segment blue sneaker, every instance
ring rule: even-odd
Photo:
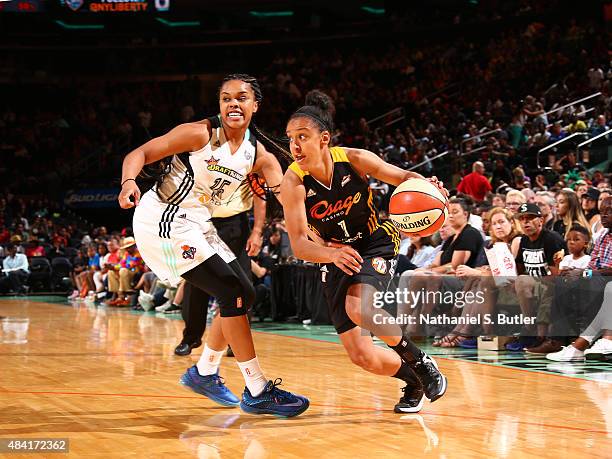
[[[509,342],[505,344],[505,349],[512,352],[519,352],[523,351],[524,345],[517,339],[514,340]]]
[[[521,352],[525,350],[523,349],[529,348],[536,345],[541,341],[536,337],[522,336],[510,342],[505,345],[505,349],[509,351],[516,352]]]
[[[239,405],[240,401],[225,385],[223,378],[218,375],[218,373],[212,375],[202,376],[199,373],[195,364],[185,372],[180,379],[181,384],[188,387],[195,392],[205,396],[223,406],[234,407]]]
[[[475,338],[466,338],[466,339],[459,342],[459,347],[466,349],[477,349],[478,345],[477,344],[477,339]]]
[[[272,414],[281,417],[294,417],[306,411],[309,406],[309,400],[305,397],[281,390],[277,387],[282,383],[282,379],[277,378],[274,382],[270,380],[260,395],[256,397],[252,396],[248,388],[245,388],[240,406],[244,412],[252,414]]]

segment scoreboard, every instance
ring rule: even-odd
[[[170,4],[171,0],[59,0],[61,8],[69,12],[82,13],[148,13],[166,12],[170,10]]]
[[[0,12],[21,13],[57,12],[66,14],[79,13],[153,13],[166,12],[170,11],[171,0],[0,0]]]
[[[42,12],[46,11],[46,2],[43,0],[0,0],[0,12],[6,12],[35,13]]]

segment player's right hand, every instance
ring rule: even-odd
[[[332,262],[339,268],[348,275],[352,275],[361,271],[361,263],[363,263],[363,259],[356,250],[349,246],[342,246],[344,247],[335,248],[332,257]]]
[[[128,209],[137,206],[139,202],[141,194],[139,188],[134,180],[127,180],[123,185],[118,198],[119,203],[120,207],[124,209]],[[129,198],[133,197],[133,201]]]

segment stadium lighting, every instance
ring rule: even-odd
[[[166,26],[171,27],[198,27],[201,25],[200,21],[171,21],[158,17],[154,18],[159,22]]]
[[[59,25],[60,27],[71,30],[101,30],[105,28],[105,26],[101,24],[68,24],[61,20],[55,20],[55,23]]]
[[[371,14],[378,15],[384,15],[386,11],[384,8],[377,8],[366,6],[362,6],[361,9],[366,12]]]
[[[294,15],[294,11],[255,11],[251,10],[253,11],[249,11],[249,15],[259,18],[280,17],[289,17]]]

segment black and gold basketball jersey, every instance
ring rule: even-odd
[[[337,242],[353,246],[363,256],[373,257],[377,256],[388,257],[397,255],[399,247],[400,235],[391,222],[379,222],[378,215],[368,183],[353,169],[343,148],[333,146],[330,150],[333,162],[333,171],[331,183],[329,187],[321,183],[294,163],[289,168],[300,177],[306,189],[305,205],[309,227],[324,240]]]

